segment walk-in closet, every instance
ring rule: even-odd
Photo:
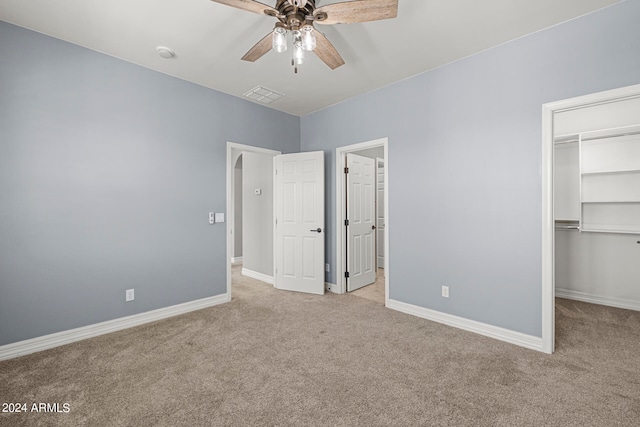
[[[556,296],[640,311],[640,98],[635,97],[559,112],[554,115],[554,208],[555,230],[555,284]]]

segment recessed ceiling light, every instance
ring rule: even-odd
[[[266,88],[262,86],[257,86],[244,94],[244,96],[255,101],[265,104],[269,104],[283,97],[284,95],[273,90]]]
[[[167,47],[163,46],[157,46],[156,50],[160,57],[161,57],[165,59],[170,59],[174,57],[175,57],[175,52],[171,49]]]

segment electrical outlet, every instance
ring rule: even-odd
[[[442,297],[449,298],[449,287],[447,286],[442,286]]]
[[[134,296],[134,289],[127,289],[125,295],[125,300],[126,302],[133,301],[135,297]]]
[[[326,272],[330,272],[330,265],[331,264],[327,263],[325,265],[325,270]]]

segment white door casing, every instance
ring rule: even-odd
[[[234,178],[235,163],[240,155],[245,152],[266,153],[274,156],[282,153],[278,151],[231,142],[227,142],[226,179],[227,184],[226,195],[226,205],[227,219],[226,223],[227,245],[227,255],[226,260],[227,270],[226,274],[227,292],[227,300],[230,301],[232,292],[231,267],[231,262],[234,252],[234,242],[235,236],[233,231],[235,226],[234,195],[236,184]]]
[[[324,153],[320,151],[279,155],[275,159],[276,224],[275,261],[276,266],[275,279],[276,288],[286,290],[317,294],[324,294],[324,246],[325,242],[324,227]]]
[[[377,157],[376,162],[377,179],[376,184],[376,244],[377,264],[377,268],[384,268],[385,255],[384,250],[384,231],[385,227],[384,206],[384,196],[385,192],[384,183],[384,160]]]
[[[347,293],[347,279],[343,276],[346,270],[347,252],[347,229],[343,224],[347,218],[346,203],[346,175],[344,171],[347,154],[378,147],[383,147],[383,154],[381,158],[385,160],[384,167],[385,193],[384,201],[385,221],[384,239],[385,265],[384,283],[385,289],[385,306],[388,306],[390,299],[390,264],[389,235],[391,222],[389,212],[389,182],[390,172],[388,137],[358,143],[336,148],[335,154],[336,158],[336,165],[334,169],[335,199],[335,216],[336,220],[335,235],[336,246],[335,267],[335,284],[328,283],[328,289],[336,293]]]
[[[349,276],[347,282],[347,291],[352,291],[373,283],[376,277],[375,260],[375,223],[376,219],[375,210],[375,187],[376,175],[374,159],[356,155],[352,153],[347,153],[347,206],[348,220],[347,233],[348,237],[347,262]]]

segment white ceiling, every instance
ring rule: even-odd
[[[347,64],[333,71],[312,54],[296,75],[292,70],[289,53],[279,54],[272,51],[254,63],[239,60],[254,44],[273,29],[275,18],[251,13],[205,0],[0,0],[0,20],[18,25],[213,89],[240,97],[258,84],[286,95],[268,106],[274,109],[301,116],[440,66],[519,37],[560,23],[620,1],[610,0],[399,0],[398,17],[390,20],[334,26],[316,25],[335,46]],[[163,59],[155,52],[158,45],[170,47],[177,53],[174,59]],[[317,0],[316,7],[337,2],[337,0]],[[261,0],[264,4],[275,5],[276,0]]]

